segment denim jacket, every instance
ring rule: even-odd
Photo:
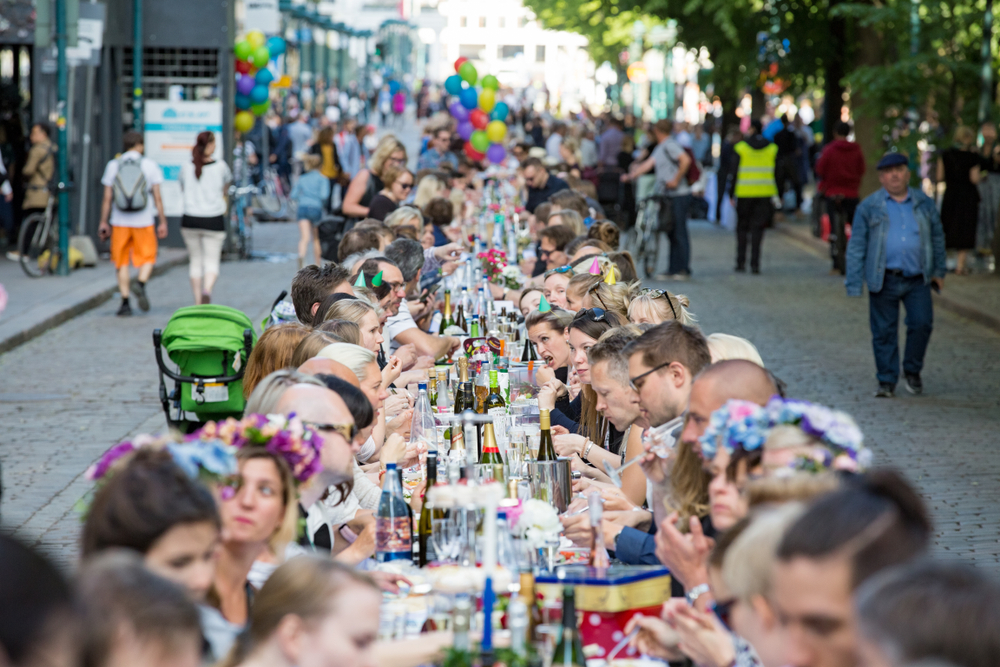
[[[857,208],[852,225],[852,234],[846,250],[846,272],[845,285],[848,296],[862,296],[862,281],[867,281],[869,292],[878,292],[882,289],[886,263],[885,252],[889,221],[886,203],[887,193],[883,187],[863,200]],[[913,203],[914,215],[920,229],[924,284],[930,283],[932,277],[944,277],[946,270],[946,255],[942,223],[934,201],[920,190],[910,187],[909,193]]]

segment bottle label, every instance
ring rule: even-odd
[[[488,412],[489,416],[493,418],[494,431],[495,437],[499,447],[506,451],[509,443],[510,423],[510,419],[506,407],[500,407],[498,408],[491,408]]]
[[[398,517],[394,518],[384,517],[376,517],[376,552],[384,555],[383,560],[399,558],[411,558],[412,546],[411,523],[409,517]]]

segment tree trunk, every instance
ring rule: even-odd
[[[846,21],[842,18],[837,17],[830,20],[830,41],[828,55],[824,64],[825,75],[824,102],[823,143],[826,144],[833,140],[833,131],[836,125],[840,120],[844,89],[842,81],[844,77],[844,67],[846,55]]]
[[[859,194],[863,198],[877,190],[880,186],[875,165],[884,152],[884,144],[882,138],[884,119],[881,113],[877,115],[854,116],[854,128],[856,141],[862,149],[868,166],[861,183]],[[856,66],[880,66],[884,64],[884,54],[882,36],[874,28],[858,25],[857,32],[859,45]],[[863,99],[857,91],[852,91],[852,106],[857,109],[863,105]]]

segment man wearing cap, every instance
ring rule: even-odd
[[[870,321],[879,387],[875,397],[892,397],[899,377],[898,320],[900,302],[905,306],[907,334],[903,363],[904,385],[910,393],[921,394],[923,386],[920,375],[933,324],[931,287],[939,291],[943,286],[946,259],[943,229],[934,201],[918,189],[909,187],[910,175],[907,156],[894,152],[884,156],[877,165],[881,189],[863,200],[856,211],[846,255],[846,288],[848,296],[862,296],[862,282],[867,282],[870,300]]]

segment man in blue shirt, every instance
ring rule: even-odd
[[[449,130],[445,128],[436,130],[433,138],[429,143],[428,150],[422,153],[418,159],[417,167],[417,171],[421,171],[427,169],[438,169],[444,166],[449,166],[456,169],[458,165],[458,160],[456,156],[450,152],[451,134]]]
[[[877,165],[882,188],[865,199],[856,210],[846,256],[847,269],[845,283],[848,296],[862,296],[862,282],[867,282],[870,300],[870,325],[879,386],[875,397],[892,397],[899,377],[898,321],[900,302],[905,306],[907,334],[903,363],[904,385],[911,394],[920,394],[923,388],[921,372],[933,325],[931,289],[938,291],[943,287],[946,259],[942,224],[934,201],[918,189],[909,187],[910,174],[907,157],[899,153],[888,153]]]

